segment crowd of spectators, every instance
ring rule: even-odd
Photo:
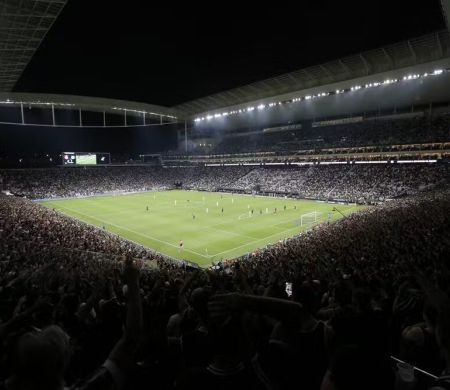
[[[208,389],[404,390],[450,389],[450,170],[448,164],[350,164],[291,166],[164,167],[132,166],[0,170],[0,189],[15,195],[0,194],[0,390],[133,389],[203,390]],[[293,238],[280,241],[236,259],[224,260],[207,269],[195,268],[183,262],[179,263],[109,232],[75,220],[27,199],[88,196],[109,193],[162,190],[181,186],[188,189],[259,192],[325,200],[331,199],[377,204],[331,224],[322,224]],[[417,115],[406,119],[373,119],[351,124],[315,127],[310,124],[297,131],[269,132],[225,139],[212,151],[216,154],[264,151],[279,153],[306,150],[316,153],[328,148],[370,146],[396,148],[398,144],[450,142],[450,115]],[[412,371],[412,365],[424,371]]]
[[[3,182],[3,187],[14,194],[34,199],[40,199],[60,197],[72,197],[121,192],[155,191],[172,188],[179,182],[186,188],[212,190],[228,186],[251,169],[246,167],[221,167],[220,171],[205,167],[171,168],[140,166],[104,166],[102,167],[77,168],[71,167],[67,168],[31,169],[0,170],[0,183]]]
[[[349,164],[293,166],[239,166],[168,168],[140,166],[0,170],[0,186],[17,196],[0,194],[0,389],[17,390],[110,389],[292,389],[351,390],[355,389],[438,390],[450,388],[450,200],[448,164]],[[178,182],[189,189],[243,191],[378,204],[332,224],[323,224],[293,238],[280,241],[236,259],[224,260],[207,269],[199,269],[170,259],[113,234],[62,215],[28,199],[85,196],[121,192],[150,191],[174,188]],[[421,119],[415,119],[410,129],[421,127]],[[411,364],[429,373],[412,372]],[[406,362],[397,365],[390,356]]]
[[[450,173],[448,164],[338,164],[336,165],[318,165],[294,167],[261,167],[253,170],[233,184],[232,188],[247,191],[256,188],[263,192],[283,194],[287,193],[304,198],[324,199],[335,199],[358,203],[372,203],[403,196],[412,195],[418,192],[442,183],[449,184]]]
[[[435,143],[448,142],[450,138],[450,114],[436,114],[431,116],[427,115],[419,115],[411,118],[365,119],[360,122],[312,127],[311,123],[303,125],[301,129],[275,132],[266,132],[254,130],[250,134],[243,136],[238,133],[226,135],[213,149],[209,154],[230,154],[254,152],[277,152],[281,153],[306,150],[310,153],[319,153],[322,149],[337,148],[347,148],[369,146],[383,147],[393,145]],[[205,154],[200,148],[196,154]]]
[[[254,389],[399,389],[406,388],[424,389],[439,385],[436,380],[417,372],[412,382],[410,367],[402,364],[398,371],[388,356],[393,355],[437,376],[450,373],[450,268],[450,194],[447,189],[438,187],[417,196],[373,207],[329,225],[321,225],[302,235],[279,242],[238,259],[225,261],[208,270],[195,270],[169,262],[158,255],[104,231],[72,220],[26,199],[0,194],[0,378],[6,389],[104,389],[108,388],[207,389],[249,388]],[[448,388],[448,377],[441,377],[439,390]]]
[[[305,198],[326,199],[337,199],[351,202],[366,203],[380,202],[392,198],[413,194],[441,183],[449,183],[450,173],[448,164],[423,163],[419,164],[352,164],[292,166],[266,166],[262,167],[236,166],[169,168],[139,166],[87,168],[64,168],[20,170],[4,170],[0,172],[4,187],[12,193],[34,199],[83,196],[116,192],[151,191],[173,188],[176,183],[181,183],[183,188],[211,191],[225,189],[232,191],[275,193]]]

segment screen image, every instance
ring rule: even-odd
[[[76,157],[76,165],[96,165],[97,163],[97,158],[95,154],[77,154]]]
[[[110,164],[110,154],[103,152],[86,153],[82,152],[62,152],[62,161],[63,165],[70,165],[74,166],[79,165],[103,165]]]
[[[76,163],[76,157],[74,153],[64,153],[63,156],[63,164],[66,165],[75,165]]]

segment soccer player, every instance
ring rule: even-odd
[[[192,214],[192,218],[195,219],[195,214]]]
[[[284,205],[284,211],[286,211],[286,205]]]
[[[277,208],[275,207],[274,212],[276,215],[277,211]]]
[[[222,207],[221,211],[223,214],[224,210],[223,207]]]
[[[181,252],[183,248],[184,243],[182,242],[184,241],[180,240],[179,245],[179,252]]]
[[[260,209],[260,215],[262,215],[262,209]]]
[[[148,204],[146,207],[146,211],[149,211]]]

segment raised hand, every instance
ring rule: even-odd
[[[125,260],[125,265],[123,273],[123,277],[124,281],[127,285],[136,284],[139,282],[140,272],[135,262],[131,256],[127,256]]]

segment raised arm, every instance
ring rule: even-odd
[[[141,302],[139,280],[139,271],[133,260],[130,258],[125,261],[125,267],[123,275],[124,281],[127,286],[127,291],[126,295],[127,301],[127,311],[126,322],[124,332],[122,337],[113,349],[104,365],[111,374],[117,387],[120,388],[122,385],[125,377],[133,365],[133,357],[142,333],[143,325],[142,305]]]

